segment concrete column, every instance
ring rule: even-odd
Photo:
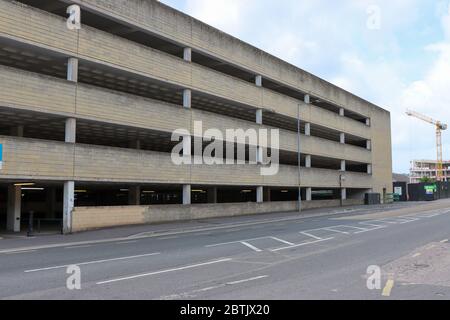
[[[187,89],[183,90],[183,107],[189,109],[190,109],[192,105],[191,101],[192,97],[192,93],[190,89]]]
[[[310,136],[311,134],[311,124],[309,123],[305,123],[305,134],[306,136]]]
[[[128,197],[128,204],[130,205],[139,206],[141,202],[141,190],[140,186],[133,186],[129,188]]]
[[[191,185],[183,185],[183,192],[182,196],[183,198],[183,205],[190,205],[191,203]]]
[[[67,120],[66,118],[65,129],[65,142],[70,143],[75,143],[76,141],[76,119],[74,118],[68,118]]]
[[[74,207],[74,193],[75,185],[74,181],[65,181],[64,184],[63,207],[63,234],[67,234],[72,232],[72,215]]]
[[[306,104],[310,104],[310,95],[308,94],[307,93],[304,97],[304,101]]]
[[[183,156],[188,157],[192,155],[192,137],[190,136],[183,136]]]
[[[339,115],[343,117],[345,116],[345,109],[344,108],[340,108],[339,111]]]
[[[255,85],[258,87],[262,87],[262,83],[263,79],[261,75],[257,75],[255,78]]]
[[[306,188],[306,201],[312,201],[312,188]]]
[[[260,125],[264,124],[263,123],[263,111],[262,109],[258,109],[256,112],[256,123]]]
[[[367,126],[371,126],[371,119],[370,118],[366,118],[366,124]]]
[[[208,188],[207,193],[208,203],[215,204],[218,202],[217,197],[217,188],[218,187]]]
[[[372,150],[372,144],[371,140],[367,140],[366,142],[366,146],[367,150]]]
[[[369,164],[367,166],[367,173],[370,175],[372,175],[372,166],[373,165]]]
[[[342,188],[341,191],[341,200],[346,200],[347,198],[347,190],[346,188]]]
[[[185,49],[184,47],[183,54],[183,58],[185,61],[192,62],[192,49],[190,47],[186,47]]]
[[[256,162],[259,166],[259,164],[263,164],[264,161],[263,156],[263,151],[264,151],[263,147],[259,146],[257,146],[256,149]]]
[[[340,171],[345,172],[346,170],[346,160],[341,160]]]
[[[19,137],[23,137],[24,135],[24,127],[23,125],[19,125],[17,126],[11,127],[10,134],[13,136]]]
[[[68,59],[67,70],[67,80],[70,81],[74,82],[78,82],[78,59],[74,58],[70,58]]]
[[[262,186],[258,186],[260,187],[257,187],[256,193],[257,203],[263,203],[264,201],[264,187]]]
[[[14,232],[20,232],[21,222],[21,209],[22,191],[20,186],[12,185],[8,187],[8,192],[7,215],[7,230]]]
[[[340,142],[341,144],[345,144],[346,142],[346,140],[345,133],[340,133]]]
[[[312,164],[311,155],[306,155],[305,158],[305,167],[307,168],[311,168]]]

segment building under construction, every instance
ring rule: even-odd
[[[442,169],[438,169],[438,162],[435,160],[415,160],[411,162],[410,175],[410,183],[414,184],[419,183],[425,178],[431,181],[438,181],[438,176],[442,177],[442,181],[449,181],[450,175],[450,161],[443,161],[442,165]],[[438,170],[442,173],[438,175]]]

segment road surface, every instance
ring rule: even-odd
[[[450,201],[440,201],[438,206],[426,204],[410,205],[397,210],[361,208],[356,210],[306,218],[293,215],[234,218],[225,223],[204,222],[204,227],[189,228],[189,223],[177,225],[167,232],[155,232],[153,227],[139,227],[139,233],[133,234],[137,229],[121,229],[126,236],[82,240],[89,234],[28,240],[27,245],[22,241],[9,241],[7,247],[0,242],[0,299],[153,299],[166,300],[189,299],[217,299],[222,300],[239,299],[450,299]],[[111,230],[97,233],[103,235],[113,234],[120,231]],[[377,267],[382,273],[377,279]],[[81,289],[75,289],[79,279]]]

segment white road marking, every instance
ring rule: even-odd
[[[136,240],[135,241],[131,241],[117,242],[116,244],[122,245],[125,244],[130,244],[139,242]]]
[[[226,283],[226,285],[235,285],[244,283],[258,280],[263,279],[269,277],[268,275],[263,275],[265,276],[260,276],[247,279],[235,281]]]
[[[445,240],[440,241],[440,243],[445,243],[449,242],[449,239],[445,239]]]
[[[321,240],[324,239],[317,236],[311,234],[307,232],[303,231],[304,232],[299,232],[302,234],[308,236],[317,240]],[[313,231],[315,230],[310,230]]]
[[[379,225],[371,223],[371,221],[367,221],[369,222],[361,222],[359,223],[365,226],[369,226],[376,227],[371,229],[369,230],[376,230],[384,228],[386,228],[386,225]]]
[[[279,242],[289,245],[295,245],[295,244],[284,240],[276,237],[269,237],[272,239]]]
[[[262,252],[262,250],[254,246],[247,242],[243,241],[240,242],[240,243],[255,251],[256,252]]]
[[[222,288],[228,286],[236,285],[253,281],[255,281],[270,277],[267,275],[263,275],[265,276],[261,276],[247,279],[241,280],[225,283],[218,285],[195,290],[191,292],[179,294],[163,297],[162,298],[163,300],[169,298],[174,298],[178,299],[182,297],[196,297],[191,294],[200,293]]]
[[[75,246],[65,247],[65,249],[72,249],[85,248],[92,247],[92,245],[82,245],[78,246]]]
[[[346,232],[334,229],[333,227],[328,227],[330,228],[323,228],[319,230],[324,230],[334,232],[343,234],[348,235],[351,233],[347,232]]]
[[[29,250],[27,251],[12,252],[4,253],[8,255],[17,254],[23,254],[36,252],[36,250]]]
[[[139,255],[124,257],[108,259],[100,260],[85,262],[74,263],[65,265],[55,266],[36,269],[28,270],[23,271],[27,273],[52,270],[57,269],[66,268],[71,265],[78,265],[76,266],[95,264],[110,262],[117,261],[133,259],[141,258],[150,256],[159,255],[160,253],[159,252],[155,253],[154,253]]]
[[[416,258],[422,255],[420,254],[422,253],[417,253],[413,255],[412,258]]]
[[[114,279],[98,282],[95,284],[100,285],[107,284],[117,282],[136,279],[151,276],[156,275],[173,272],[186,270],[200,267],[205,266],[221,263],[228,262],[232,260],[231,258],[227,258],[225,259],[217,260],[208,262],[190,265],[182,267],[163,270],[147,273],[134,275],[120,278]]]
[[[220,246],[232,244],[237,244],[243,242],[241,241],[247,242],[256,240],[260,240],[270,238],[268,237],[260,237],[256,238],[246,239],[234,241],[221,243],[214,244],[210,245],[206,245],[207,248]]]
[[[334,239],[335,238],[324,238],[326,239],[322,239],[314,241],[303,243],[291,246],[274,249],[269,250],[272,252],[276,252],[284,250],[293,249],[291,248],[296,248],[308,245],[315,244],[322,242],[323,242]]]

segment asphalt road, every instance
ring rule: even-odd
[[[158,235],[140,228],[139,233],[113,239],[101,239],[82,241],[83,235],[75,235],[76,242],[66,238],[46,244],[41,238],[34,248],[32,242],[20,247],[0,248],[0,299],[218,299],[222,300],[257,299],[450,299],[450,202],[443,202],[439,209],[425,205],[420,211],[412,205],[397,212],[380,210],[355,212],[350,215],[338,214],[300,219],[294,215],[268,219],[263,217],[232,221],[233,225],[219,224],[188,231],[179,224],[175,230]],[[68,265],[77,265],[80,269],[81,289],[68,290]],[[368,290],[368,266],[380,266],[382,274],[377,288]]]

